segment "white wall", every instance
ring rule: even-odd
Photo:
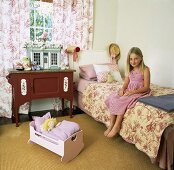
[[[117,33],[116,27],[117,19],[116,21],[117,9],[117,0],[94,0],[94,25],[93,44],[93,49],[98,50],[103,50],[107,49],[110,43],[115,42],[116,38],[116,31]]]
[[[174,0],[118,0],[117,26],[117,34],[116,38],[117,42],[120,46],[121,50],[121,58],[120,62],[122,71],[122,73],[124,68],[128,51],[132,46],[136,46],[140,47],[143,52],[144,56],[145,63],[150,67],[151,71],[151,82],[163,86],[174,87],[174,35]]]

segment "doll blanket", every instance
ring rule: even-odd
[[[58,125],[57,125],[50,131],[44,131],[41,133],[51,138],[56,140],[60,140],[64,141],[72,135],[77,132],[80,131],[80,127],[78,123],[77,125],[77,123],[65,120],[61,121],[63,122],[58,123]]]

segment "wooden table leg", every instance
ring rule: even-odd
[[[64,98],[61,99],[62,105],[62,113],[64,116]]]
[[[64,98],[62,98],[62,110],[64,110]]]
[[[18,110],[19,112],[19,107],[17,106],[13,108],[14,113],[13,111],[14,117],[12,118],[14,118],[16,125],[16,127],[19,127],[19,123],[20,119],[19,120],[19,115]]]
[[[70,101],[70,118],[74,117],[73,116],[72,113],[73,111],[73,107],[72,109],[73,106],[72,105],[73,103],[71,99]]]
[[[14,95],[13,97],[14,91],[12,87],[12,123],[15,123],[16,122],[15,113],[15,108]]]

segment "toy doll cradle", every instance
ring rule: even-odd
[[[70,161],[71,160],[77,156],[80,153],[84,146],[83,139],[83,131],[81,130],[75,133],[66,139],[65,141],[61,140],[56,140],[49,137],[35,130],[34,126],[34,122],[33,120],[30,124],[30,138],[28,142],[31,143],[35,143],[42,146],[43,147],[61,156],[61,161],[66,162]]]

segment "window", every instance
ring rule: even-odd
[[[48,1],[51,2],[51,0],[45,0],[43,3],[42,1],[30,0],[30,40],[33,41],[41,41],[42,36],[43,32],[47,32],[48,33],[48,37],[47,41],[51,41],[52,39],[52,19],[53,9],[53,5],[52,3],[48,3]]]
[[[40,62],[40,53],[33,53],[34,55],[34,61],[36,61],[38,65],[42,64]]]
[[[57,61],[57,53],[51,53],[51,65],[57,65],[58,64]]]

